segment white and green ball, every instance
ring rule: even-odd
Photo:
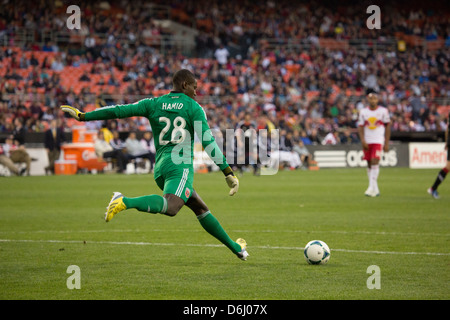
[[[324,242],[320,240],[313,240],[309,242],[305,246],[304,250],[304,254],[306,261],[310,264],[324,264],[328,262],[330,258],[330,250],[327,244]]]

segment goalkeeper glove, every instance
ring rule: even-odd
[[[73,118],[79,121],[84,121],[85,119],[85,113],[80,112],[78,109],[67,105],[62,105],[60,107],[62,111],[67,113]]]
[[[231,190],[230,189],[229,195],[232,196],[237,193],[237,192],[239,188],[239,181],[237,177],[234,174],[231,168],[232,167],[228,167],[224,169],[223,172],[225,174],[225,178],[228,185]]]

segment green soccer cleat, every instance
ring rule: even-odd
[[[110,202],[106,208],[107,210],[105,214],[105,221],[108,222],[118,213],[123,210],[127,209],[124,203],[123,202],[123,195],[119,192],[114,192]]]
[[[248,256],[249,256],[248,252],[246,250],[247,245],[246,241],[242,238],[238,238],[236,241],[241,247],[242,250],[238,253],[236,254],[239,259],[246,261]]]

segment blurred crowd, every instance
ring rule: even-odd
[[[113,104],[131,103],[145,97],[162,94],[171,90],[171,75],[180,68],[189,68],[199,78],[198,100],[206,110],[210,127],[221,130],[235,128],[249,113],[256,128],[280,128],[283,135],[308,144],[360,143],[356,131],[356,122],[359,110],[366,105],[365,91],[374,90],[380,93],[380,104],[389,108],[393,132],[445,131],[445,114],[438,113],[441,106],[450,105],[450,40],[437,50],[429,51],[420,46],[400,50],[395,46],[382,51],[347,49],[326,49],[318,45],[318,37],[341,39],[379,39],[393,36],[397,32],[419,36],[426,40],[449,39],[448,11],[440,11],[439,2],[432,2],[427,11],[412,5],[405,11],[405,2],[385,4],[381,30],[371,30],[365,27],[366,14],[358,13],[355,9],[369,6],[341,6],[331,1],[320,2],[264,1],[264,5],[256,6],[253,1],[170,1],[171,16],[174,20],[199,30],[194,51],[187,55],[175,47],[164,50],[143,40],[168,33],[157,21],[157,11],[150,9],[152,4],[167,5],[164,1],[142,2],[113,1],[89,2],[82,6],[83,23],[79,34],[83,36],[81,47],[76,50],[48,41],[43,46],[31,41],[18,51],[12,45],[0,48],[1,75],[0,80],[0,133],[10,134],[16,132],[16,124],[20,122],[28,132],[45,132],[51,120],[58,119],[65,131],[72,125],[57,108],[63,104],[73,105],[84,111]],[[24,27],[42,30],[58,30],[64,27],[67,2],[58,1],[4,1],[0,15],[0,37],[13,34]],[[128,119],[116,121],[89,123],[90,129],[98,130],[106,125],[117,131],[151,131],[147,119]],[[259,41],[266,38],[289,39],[306,39],[310,44],[303,48],[291,48],[279,43],[271,47]],[[74,81],[83,85],[78,93],[63,79],[76,69],[84,70]],[[36,52],[51,52],[43,61],[34,57]],[[109,91],[93,91],[94,86],[113,88]],[[100,38],[94,34],[107,35]]]
[[[3,0],[0,18],[0,32],[14,32],[15,28],[22,26],[39,30],[58,31],[66,25],[66,8],[70,5],[79,5],[82,12],[82,25],[81,34],[100,33],[108,34],[112,38],[122,38],[129,43],[134,43],[143,32],[145,35],[158,34],[162,31],[153,21],[159,18],[166,18],[163,7],[168,7],[170,19],[202,31],[203,38],[212,43],[212,49],[220,43],[251,43],[260,38],[295,39],[308,39],[314,42],[319,37],[342,39],[369,39],[390,38],[398,32],[417,35],[429,40],[441,38],[450,40],[449,26],[448,22],[449,12],[448,4],[444,1],[430,0],[425,3],[417,0],[400,0],[396,1],[380,0],[376,3],[381,9],[381,30],[365,28],[367,15],[366,10],[374,1],[347,0],[343,1],[325,0],[320,1],[296,0],[231,0],[227,1],[213,0],[160,0],[144,1],[112,0],[96,1],[42,0],[33,2],[22,0]]]

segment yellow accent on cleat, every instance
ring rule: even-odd
[[[246,251],[247,245],[246,241],[242,238],[238,238],[236,241],[236,243],[240,245],[241,249],[242,249],[241,252],[240,252],[236,254],[239,259],[246,261],[248,256],[249,256],[248,252]]]
[[[122,194],[118,192],[114,192],[110,202],[106,208],[107,210],[105,214],[105,221],[108,222],[118,213],[121,211],[126,210],[127,208],[123,202],[123,196]]]
[[[247,245],[246,241],[242,238],[238,238],[236,241],[236,243],[238,243],[241,247],[241,249],[246,249]]]

